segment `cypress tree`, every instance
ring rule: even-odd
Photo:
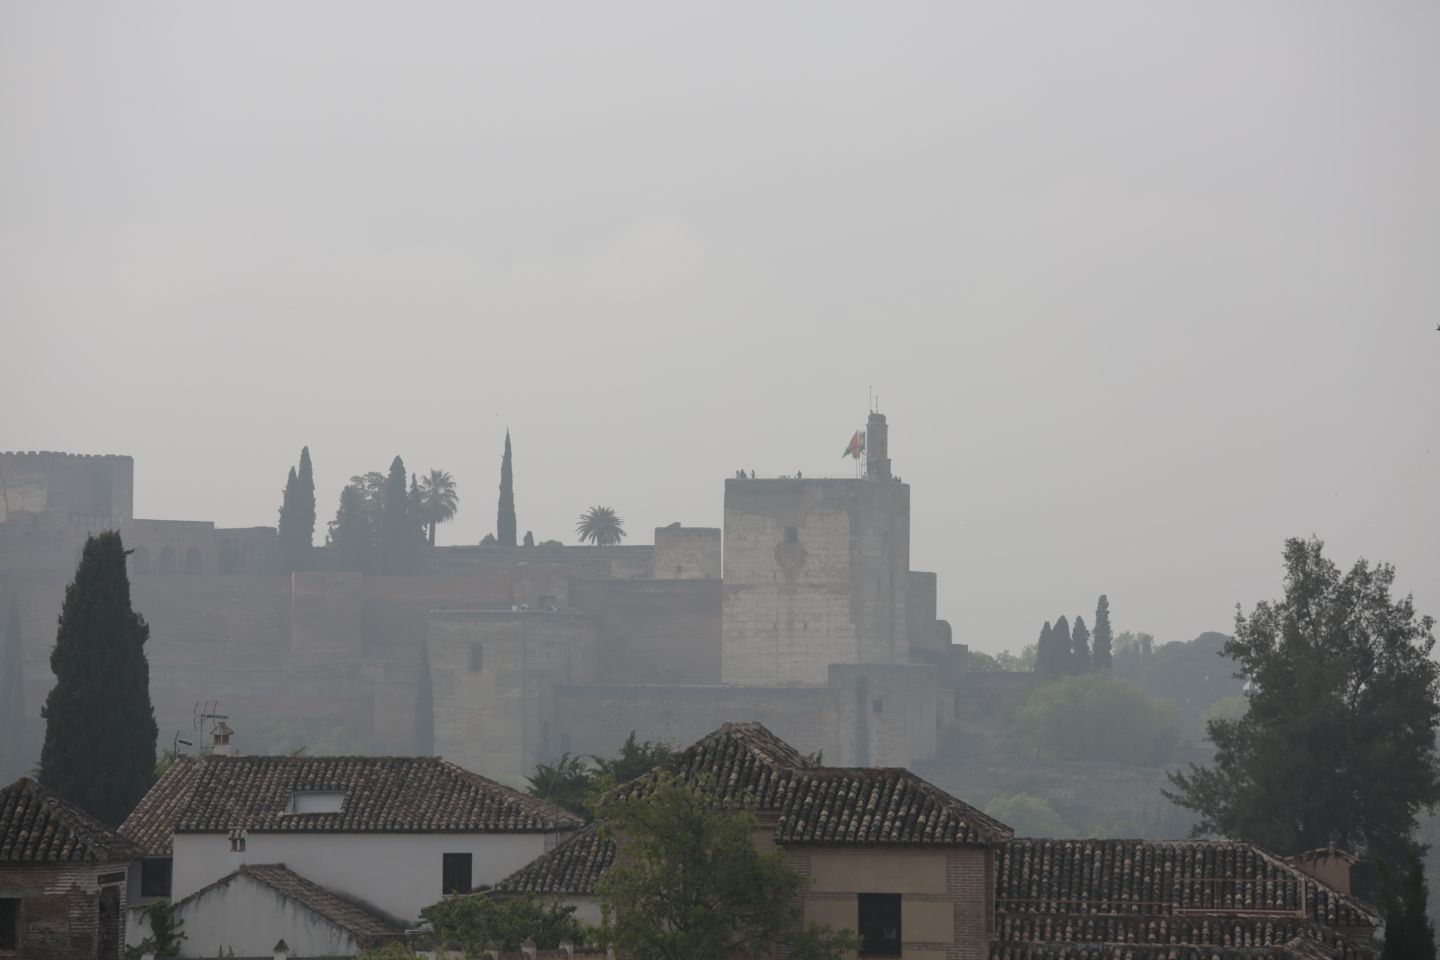
[[[1090,635],[1082,616],[1077,616],[1072,633],[1071,656],[1070,666],[1071,672],[1078,675],[1089,672],[1092,667],[1090,644]]]
[[[1036,644],[1036,655],[1035,672],[1046,677],[1052,676],[1057,672],[1056,668],[1053,645],[1053,629],[1050,621],[1045,621]]]
[[[28,758],[24,755],[29,742],[24,704],[23,670],[20,614],[17,597],[11,594],[4,631],[0,638],[0,732],[0,783],[8,784],[25,772]]]
[[[1070,626],[1066,617],[1062,615],[1056,620],[1052,630],[1053,668],[1053,675],[1059,676],[1072,672],[1072,642]]]
[[[117,827],[151,786],[156,758],[157,727],[149,693],[149,670],[144,648],[150,632],[144,619],[132,609],[124,549],[118,532],[108,531],[87,539],[75,578],[66,590],[51,664],[56,680],[41,715],[47,720],[40,767],[40,781],[48,788],[109,825]]]
[[[294,569],[294,544],[296,537],[296,527],[298,523],[297,504],[297,492],[298,480],[295,468],[290,467],[283,492],[277,529],[277,537],[282,567],[287,572]]]
[[[307,570],[312,567],[312,552],[317,519],[313,467],[307,445],[301,451],[295,499],[295,507],[298,522],[295,523],[296,569]]]
[[[516,520],[513,485],[512,451],[510,435],[507,429],[502,460],[496,538],[500,545],[512,547],[516,545]]]
[[[1433,924],[1427,916],[1428,893],[1422,858],[1412,851],[1407,862],[1401,891],[1398,896],[1392,896],[1387,911],[1383,960],[1436,960]]]
[[[337,564],[339,571],[366,573],[371,572],[371,563],[374,546],[374,536],[369,519],[362,489],[353,483],[342,489],[330,539],[338,552]]]
[[[380,565],[381,572],[388,575],[397,575],[409,573],[414,547],[411,522],[413,515],[406,479],[406,471],[402,458],[397,454],[393,460],[385,483],[379,533]]]
[[[1108,597],[1102,594],[1097,601],[1092,646],[1092,658],[1094,669],[1104,670],[1112,667],[1113,636],[1110,619]]]

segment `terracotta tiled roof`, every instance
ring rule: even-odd
[[[723,800],[752,799],[758,812],[774,818],[777,842],[788,844],[849,845],[958,845],[994,843],[1010,836],[1009,828],[906,770],[882,768],[834,768],[821,766],[805,757],[758,723],[729,723],[678,754],[662,767],[690,782],[703,781]],[[602,837],[593,825],[497,884],[500,891],[589,895],[614,858],[614,844]],[[643,791],[650,780],[648,776],[618,789]]]
[[[1322,942],[1335,950],[1338,957],[1362,956],[1339,932],[1299,917],[1289,916],[1258,916],[1230,913],[1216,913],[1175,916],[1135,916],[1020,913],[996,913],[996,942],[1050,944],[1055,945],[1108,943],[1142,945],[1184,944],[1198,946],[1248,948],[1285,946],[1298,938]]]
[[[1250,844],[1226,842],[1160,842],[1125,840],[1062,840],[1016,839],[998,846],[995,871],[997,913],[1027,913],[1164,917],[1200,912],[1217,912],[1299,917],[1336,928],[1373,928],[1382,920],[1371,907],[1343,895]]]
[[[1219,947],[1172,944],[1158,945],[1110,944],[993,944],[989,954],[990,960],[1340,960],[1342,954],[1314,941],[1301,938],[1287,944],[1265,947]]]
[[[282,864],[246,865],[175,903],[175,908],[179,909],[240,878],[248,878],[266,886],[366,943],[403,934],[403,926],[393,919],[373,912],[342,898],[333,892],[291,871]]]
[[[596,883],[613,862],[615,854],[615,842],[604,835],[598,823],[593,823],[567,837],[554,848],[499,882],[494,888],[497,892],[507,894],[593,895]]]
[[[166,850],[171,833],[211,833],[242,829],[252,832],[343,832],[415,833],[438,832],[536,832],[574,829],[583,821],[549,802],[517,792],[438,758],[400,757],[264,757],[208,756],[173,764],[125,823],[153,853]],[[339,813],[288,813],[296,793],[337,791],[345,796]]]
[[[0,791],[0,863],[61,862],[98,862],[136,859],[142,856],[140,848],[120,833],[106,826],[76,806],[60,798],[29,778],[22,778]]]

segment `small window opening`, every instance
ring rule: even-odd
[[[477,642],[471,644],[469,650],[469,670],[472,672],[480,672],[483,668],[483,644]]]
[[[341,790],[302,790],[293,792],[290,812],[297,814],[338,813],[343,811],[345,792]]]
[[[0,898],[0,950],[18,950],[20,938],[20,908],[21,902],[19,898]]]
[[[246,849],[246,833],[242,830],[232,830],[229,835],[230,846],[231,852],[244,852]]]
[[[784,528],[784,538],[786,542],[798,542],[798,528],[794,526],[788,526]]]
[[[141,867],[141,897],[169,897],[171,893],[171,885],[173,860],[169,858],[145,859]]]
[[[472,853],[444,853],[442,860],[442,893],[447,894],[468,894],[472,888]]]
[[[883,710],[883,698],[874,698],[872,702],[872,712],[875,714],[882,714]]]
[[[863,894],[858,894],[858,927],[861,941],[860,956],[901,956],[901,896],[897,894]]]

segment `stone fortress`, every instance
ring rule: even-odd
[[[237,730],[237,747],[246,752],[246,726],[269,720],[339,728],[364,749],[393,754],[434,753],[484,774],[513,780],[565,752],[610,754],[632,729],[642,738],[688,744],[727,721],[759,720],[795,746],[841,765],[910,766],[935,757],[989,695],[965,673],[966,652],[936,615],[936,576],[909,569],[910,487],[891,475],[886,418],[870,414],[864,475],[853,478],[733,478],[725,482],[724,528],[658,527],[652,546],[432,547],[417,576],[388,577],[326,571],[328,550],[316,549],[318,571],[280,575],[274,527],[220,528],[209,522],[146,520],[133,517],[133,462],[129,457],[30,453],[0,454],[0,604],[15,594],[21,607],[28,739],[38,757],[41,706],[52,680],[48,660],[61,601],[87,533],[117,527],[131,550],[132,602],[150,623],[151,694],[165,746],[175,733],[190,739],[197,702],[218,701]]]

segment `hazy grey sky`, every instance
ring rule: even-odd
[[[895,470],[913,485],[913,567],[936,570],[956,638],[987,650],[1030,643],[1043,619],[1092,612],[1097,593],[1109,592],[1117,626],[1176,640],[1230,624],[1233,604],[1278,595],[1283,537],[1319,533],[1345,564],[1358,555],[1393,561],[1423,609],[1440,614],[1440,11],[1434,2],[778,4],[259,3],[3,2],[0,20],[0,447],[135,455],[138,516],[273,524],[282,482],[303,443],[313,450],[321,518],[332,516],[343,480],[402,455],[413,470],[442,467],[456,474],[463,508],[440,542],[473,542],[492,528],[503,428],[514,431],[519,527],[573,542],[574,517],[589,504],[613,504],[641,542],[661,523],[720,525],[723,480],[736,470],[844,474],[840,453],[874,386],[891,421]]]

